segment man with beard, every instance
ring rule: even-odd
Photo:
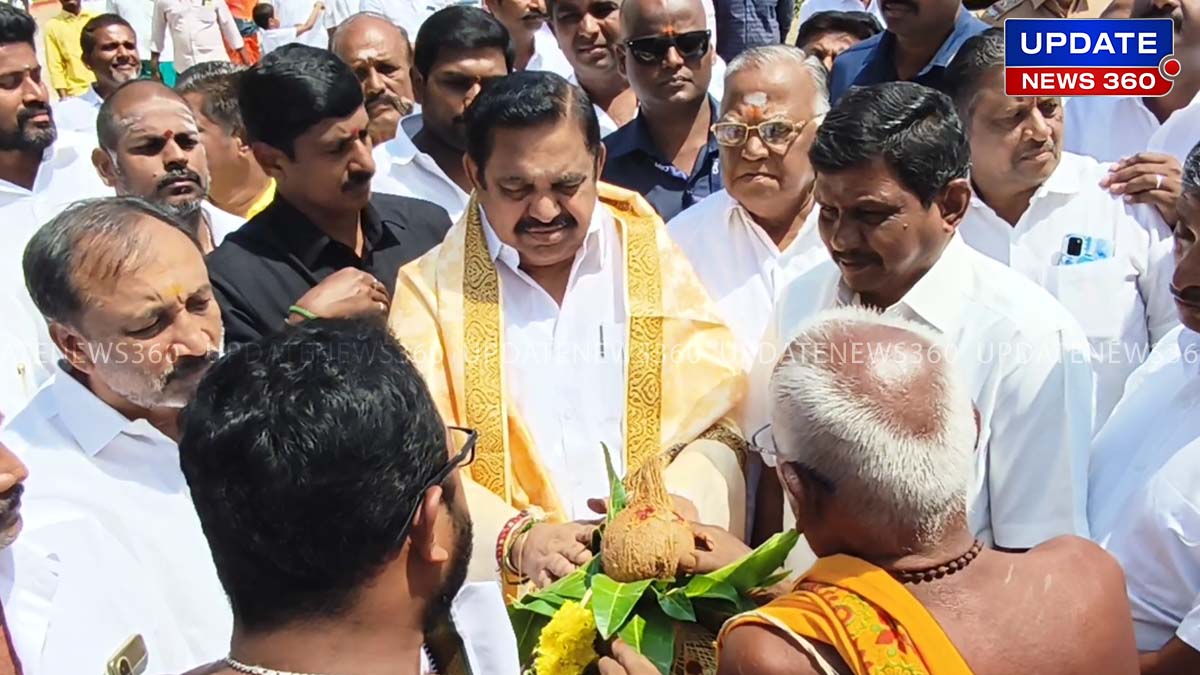
[[[1174,79],[1171,91],[1160,97],[1074,97],[1066,101],[1064,147],[1067,151],[1093,157],[1099,161],[1115,163],[1100,184],[1131,203],[1153,204],[1170,226],[1176,223],[1175,205],[1181,190],[1181,163],[1200,138],[1200,5],[1196,0],[1136,0],[1131,9],[1133,18],[1171,18],[1174,24],[1174,55],[1182,64],[1181,73]],[[1111,18],[1122,18],[1119,10]],[[1096,130],[1120,130],[1111,133]]]
[[[1087,535],[1086,482],[1095,407],[1089,344],[1074,317],[1046,291],[1013,270],[970,248],[956,232],[970,206],[970,146],[952,101],[943,94],[914,83],[897,82],[852,89],[819,126],[810,156],[816,175],[814,193],[819,209],[818,231],[832,259],[795,280],[780,297],[767,337],[775,355],[816,313],[835,306],[861,305],[925,324],[946,337],[957,369],[978,411],[979,435],[970,484],[969,529],[986,544],[1007,549],[1028,549],[1061,534]],[[765,429],[758,437],[770,463],[771,434]],[[755,369],[771,371],[772,359],[758,359]],[[751,378],[754,390],[769,377]],[[779,481],[763,481],[777,492]]]
[[[61,129],[79,132],[90,136],[95,133],[97,115],[104,99],[113,93],[122,83],[138,78],[140,70],[137,48],[137,38],[128,22],[115,14],[101,14],[88,21],[80,35],[83,63],[95,75],[95,81],[82,95],[63,99],[52,107],[57,126]]]
[[[486,87],[467,112],[467,166],[476,197],[441,245],[401,271],[390,321],[393,330],[415,359],[447,421],[480,429],[479,461],[471,468],[467,494],[478,527],[472,578],[495,578],[498,565],[506,581],[546,584],[587,562],[590,525],[567,521],[593,518],[593,500],[609,494],[602,443],[609,446],[618,476],[666,453],[673,460],[665,471],[668,488],[681,497],[676,507],[703,521],[741,532],[745,521],[742,441],[727,420],[743,391],[744,379],[733,334],[724,326],[684,256],[672,245],[659,218],[639,195],[598,183],[605,156],[594,111],[582,91],[554,74],[528,71],[510,75]]]
[[[417,40],[412,76],[421,112],[404,119],[394,139],[374,149],[373,157],[378,170],[371,185],[375,192],[423,199],[442,206],[456,222],[466,208],[472,187],[463,163],[466,144],[465,112],[484,85],[509,73],[514,60],[513,49],[506,30],[494,17],[478,8],[455,6],[435,12],[422,27]]]
[[[444,426],[425,383],[398,342],[377,321],[319,320],[280,332],[222,359],[206,377],[186,415],[179,457],[219,574],[234,610],[236,627],[227,659],[199,672],[228,674],[269,672],[338,673],[380,672],[419,675],[424,644],[438,672],[463,672],[453,633],[447,634],[452,600],[464,583],[472,547],[472,524],[460,472],[474,461],[477,431]],[[474,663],[474,673],[508,673],[516,670],[509,663]],[[501,630],[513,640],[493,583]],[[260,434],[263,428],[275,430],[268,439]]]
[[[395,137],[400,119],[413,110],[413,88],[410,76],[412,65],[412,49],[405,31],[379,15],[357,14],[340,25],[331,37],[330,50],[349,65],[360,82],[370,123],[368,127],[373,144],[379,146]]]
[[[237,96],[238,86],[244,67],[227,62],[207,62],[193,67],[181,75],[175,89],[189,105],[197,121],[200,139],[205,151],[210,178],[208,199],[222,211],[244,219],[253,217],[266,208],[274,199],[275,183],[262,169],[255,158],[246,135]]]
[[[375,168],[362,92],[349,66],[328,51],[293,43],[274,51],[240,77],[239,102],[247,133],[258,162],[278,186],[273,203],[225,240],[209,258],[210,272],[230,343],[248,342],[281,329],[286,324],[314,318],[341,318],[364,315],[386,316],[398,268],[439,243],[451,224],[445,210],[427,201],[370,192]]]
[[[83,10],[80,0],[60,0],[62,11],[48,21],[45,27],[44,40],[47,67],[52,84],[60,99],[83,94],[94,80],[94,75],[86,68],[82,58],[81,43],[81,32],[88,21],[95,15],[91,12]]]
[[[57,133],[34,41],[36,23],[27,13],[8,4],[0,2],[0,220],[5,230],[5,245],[0,247],[0,311],[5,317],[0,336],[6,348],[0,350],[0,414],[13,415],[46,377],[56,357],[43,321],[29,297],[21,273],[20,253],[37,227],[58,213],[64,206],[77,199],[110,194],[88,162],[88,154],[95,141],[75,133]]]
[[[897,81],[913,81],[935,88],[941,88],[944,70],[963,43],[989,27],[960,5],[959,0],[882,0],[882,12],[886,25],[884,32],[863,41],[841,53],[834,64],[830,82],[831,98],[834,105],[850,87]]]
[[[638,116],[605,139],[609,160],[602,175],[605,181],[641,193],[666,221],[723,187],[718,161],[719,149],[710,127],[717,116],[717,101],[706,92],[712,79],[715,54],[700,0],[628,0],[621,8],[620,70],[627,78],[639,101]]]
[[[555,37],[546,24],[547,18],[547,0],[484,0],[484,7],[498,19],[508,31],[515,53],[514,70],[550,71],[565,78],[570,76],[572,69],[559,47]]]
[[[75,203],[41,228],[25,248],[23,266],[26,283],[63,358],[44,387],[0,432],[0,440],[20,456],[33,474],[26,491],[31,514],[36,504],[62,504],[94,517],[101,529],[104,553],[116,548],[135,561],[136,586],[127,590],[131,597],[145,593],[154,597],[162,615],[146,615],[156,630],[180,640],[171,658],[210,659],[225,653],[232,621],[180,467],[177,446],[180,411],[191,399],[202,374],[216,358],[221,345],[221,317],[209,283],[200,246],[186,226],[153,205],[135,198],[112,197]]]
[[[1124,391],[1126,379],[1143,362],[1153,346],[1179,323],[1168,287],[1173,272],[1171,231],[1151,208],[1133,206],[1110,194],[1099,184],[1109,169],[1091,158],[1062,151],[1064,125],[1061,99],[1054,97],[1006,97],[1004,77],[1005,45],[1002,29],[991,29],[967,41],[947,69],[946,82],[964,123],[971,146],[973,197],[959,230],[966,243],[1045,288],[1076,316],[1091,345],[1097,384],[1096,428],[1102,425]],[[1136,208],[1145,208],[1149,216],[1139,219]]]
[[[100,177],[120,195],[136,196],[160,205],[163,209],[188,225],[206,253],[212,251],[230,233],[240,226],[244,220],[217,208],[205,200],[208,192],[209,176],[207,157],[196,120],[184,99],[160,82],[151,80],[137,80],[122,86],[102,104],[97,121],[99,146],[92,152],[92,160]]]

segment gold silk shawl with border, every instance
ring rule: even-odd
[[[518,510],[538,505],[556,520],[564,517],[559,497],[533,443],[530,433],[506,398],[500,280],[486,244],[476,201],[473,196],[467,210],[440,245],[400,270],[390,320],[392,330],[422,372],[446,423],[473,427],[480,432],[471,478]],[[726,421],[743,394],[746,383],[734,334],[725,326],[683,253],[670,241],[660,217],[639,194],[600,183],[599,206],[611,212],[624,249],[627,328],[625,435],[626,468],[637,468],[647,457],[703,436],[725,438],[736,427]]]

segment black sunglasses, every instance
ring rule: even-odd
[[[397,544],[404,541],[407,536],[413,520],[420,505],[423,501],[425,492],[431,488],[441,484],[457,469],[470,465],[475,460],[475,451],[479,434],[477,430],[463,427],[449,426],[447,428],[454,431],[465,433],[467,437],[460,451],[427,480],[419,491],[402,529],[396,537]]]
[[[685,61],[693,61],[702,57],[708,52],[711,44],[711,31],[707,30],[682,33],[677,35],[659,35],[628,40],[625,44],[637,61],[647,65],[661,62],[667,55],[670,48],[674,47]]]

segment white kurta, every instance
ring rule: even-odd
[[[1056,300],[1029,280],[975,251],[955,236],[938,261],[888,313],[925,324],[943,335],[956,369],[980,413],[981,430],[969,492],[969,527],[987,543],[1009,548],[1029,548],[1061,534],[1087,535],[1086,504],[1088,460],[1093,418],[1093,375],[1089,362],[1090,348],[1078,324]],[[782,350],[802,326],[823,309],[859,301],[842,283],[837,265],[829,260],[792,283],[781,298],[770,329],[771,343]],[[771,364],[759,359],[751,379],[751,396],[757,396],[757,405],[765,408]]]
[[[1123,393],[1127,377],[1145,360],[1152,346],[1178,324],[1178,316],[1168,287],[1174,271],[1171,231],[1152,209],[1144,209],[1136,218],[1135,209],[1098,186],[1108,169],[1090,157],[1064,153],[1058,167],[1032,197],[1028,207],[1015,226],[1010,226],[976,195],[958,231],[969,245],[1046,289],[1064,305],[1081,324],[1092,348],[1093,364],[1097,377],[1097,427],[1102,425]],[[1070,236],[1087,236],[1110,243],[1112,258],[1074,265],[1059,265],[1065,239]]]
[[[404,117],[394,138],[376,147],[372,153],[377,169],[372,181],[372,192],[416,198],[431,202],[445,209],[453,222],[457,222],[465,211],[469,200],[469,195],[446,175],[432,157],[418,150],[411,140],[422,129],[423,119],[418,113]]]

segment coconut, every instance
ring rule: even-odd
[[[641,468],[627,479],[627,491],[630,495],[629,504],[605,526],[601,552],[605,574],[619,582],[632,582],[647,579],[674,579],[681,560],[695,555],[694,534],[687,522],[673,511],[670,498],[666,490],[661,459],[656,457],[646,461]]]

